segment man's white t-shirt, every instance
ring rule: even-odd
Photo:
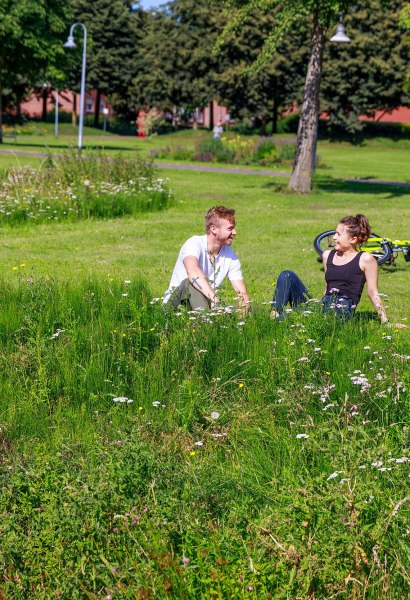
[[[228,246],[224,245],[216,257],[209,255],[207,249],[207,235],[193,236],[184,243],[181,249],[172,274],[168,290],[164,293],[164,302],[168,302],[170,296],[173,290],[179,286],[183,280],[187,278],[187,272],[183,262],[184,258],[188,256],[193,256],[197,258],[200,269],[203,271],[211,287],[216,291],[221,285],[226,276],[232,281],[242,280],[243,278],[239,259],[233,250]]]

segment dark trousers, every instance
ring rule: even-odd
[[[309,293],[302,280],[292,271],[286,270],[281,272],[278,278],[272,302],[272,307],[280,314],[284,308],[288,303],[292,308],[306,302],[310,297]]]
[[[278,278],[277,283],[272,302],[272,306],[278,313],[282,313],[284,308],[288,303],[293,308],[306,302],[311,297],[306,287],[302,281],[293,271],[286,270],[281,272]],[[322,314],[332,313],[347,319],[354,315],[355,306],[352,306],[352,300],[342,295],[335,294],[329,295],[328,294],[322,297]]]

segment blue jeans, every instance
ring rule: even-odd
[[[354,313],[355,307],[352,302],[350,298],[342,295],[334,294],[326,294],[322,299],[322,314],[330,313],[334,313],[343,318],[348,319],[352,317]]]
[[[281,272],[278,278],[277,283],[272,302],[272,306],[278,313],[282,313],[284,308],[288,303],[293,308],[306,302],[311,297],[306,287],[302,281],[293,271],[286,270]],[[352,300],[342,295],[333,294],[323,296],[322,301],[322,314],[333,313],[346,319],[350,318],[354,313],[355,308],[352,304]]]
[[[311,297],[307,289],[301,280],[293,271],[285,270],[280,273],[277,282],[272,301],[272,306],[278,313],[282,312],[285,306],[289,303],[292,308],[307,301]]]

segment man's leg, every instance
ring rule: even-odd
[[[191,310],[195,310],[199,308],[206,310],[210,309],[210,301],[190,283],[188,278],[183,280],[172,296],[172,305],[176,310],[181,305],[189,305]]]
[[[305,302],[310,298],[310,296],[307,289],[301,280],[293,271],[286,270],[281,272],[278,278],[275,291],[272,302],[272,307],[276,312],[280,314],[288,303],[293,307]]]

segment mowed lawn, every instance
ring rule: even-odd
[[[164,170],[161,174],[168,179],[176,199],[176,206],[165,212],[145,214],[137,217],[106,221],[102,220],[5,228],[1,232],[2,275],[8,280],[27,274],[70,280],[94,274],[105,276],[112,275],[125,278],[145,277],[155,296],[161,295],[166,288],[179,249],[184,240],[194,233],[202,233],[204,212],[212,205],[221,204],[234,207],[237,212],[237,237],[233,245],[241,259],[246,279],[255,302],[270,300],[277,274],[283,269],[290,268],[301,274],[314,295],[320,296],[323,290],[323,273],[312,246],[313,238],[324,230],[334,228],[341,217],[361,212],[367,215],[375,232],[393,238],[410,238],[408,227],[410,220],[410,190],[384,186],[348,183],[338,180],[318,179],[314,192],[306,197],[287,193],[285,182],[269,177],[247,175]],[[409,316],[407,297],[410,265],[399,255],[394,267],[380,268],[380,291],[389,294],[391,309],[397,319]],[[368,310],[367,299],[363,299],[361,308]]]

